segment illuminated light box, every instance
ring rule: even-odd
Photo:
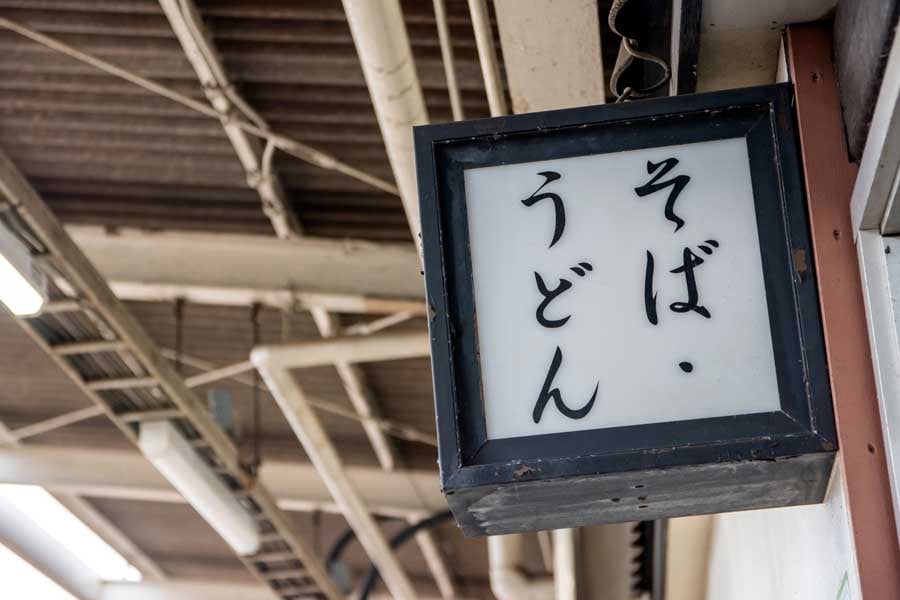
[[[824,495],[837,446],[789,84],[420,127],[415,132],[442,486],[456,520],[468,535],[496,534],[820,502]]]

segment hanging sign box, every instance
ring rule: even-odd
[[[783,85],[418,127],[415,133],[442,487],[455,518],[467,535],[496,534],[822,502],[837,446],[789,84]]]

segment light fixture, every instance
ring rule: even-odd
[[[139,582],[142,578],[141,573],[134,567],[118,552],[41,486],[12,484],[0,484],[0,499],[6,500],[25,516],[90,569],[101,581],[118,582]]]
[[[255,555],[261,543],[259,530],[255,521],[223,483],[203,461],[196,452],[172,424],[166,421],[159,421],[141,424],[139,436],[139,445],[143,453],[156,468],[240,556]]]
[[[4,597],[15,598],[38,598],[42,600],[77,600],[75,596],[65,590],[33,566],[5,546],[0,545],[0,580],[3,586]]]
[[[33,315],[40,311],[47,298],[46,287],[46,276],[36,268],[34,260],[28,247],[12,232],[4,224],[0,223],[0,300],[14,315],[21,316]]]

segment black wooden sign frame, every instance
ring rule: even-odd
[[[442,485],[456,519],[468,535],[504,533],[822,501],[837,445],[819,309],[818,296],[793,115],[791,84],[416,127],[415,143],[432,345],[432,360]],[[463,173],[466,169],[722,139],[744,137],[747,143],[781,409],[773,412],[491,440],[486,435]]]

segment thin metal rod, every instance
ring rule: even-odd
[[[241,361],[241,362],[214,369],[206,370],[202,373],[185,378],[185,384],[190,388],[199,387],[217,381],[225,379],[236,379],[236,375],[252,371],[254,368],[250,360]],[[193,363],[186,360],[184,354],[181,357],[184,364],[197,368]],[[248,381],[248,385],[252,385]]]
[[[494,42],[493,32],[488,12],[486,0],[468,0],[469,7],[481,68],[486,90],[491,116],[503,116],[508,114],[500,73],[499,63]]]
[[[69,412],[12,430],[10,434],[18,441],[31,437],[46,433],[60,428],[105,414],[105,410],[100,406],[94,405],[88,407]]]
[[[433,0],[434,11],[442,57],[453,119],[457,121],[465,119],[459,87],[456,76],[453,49],[446,13],[445,0]]]
[[[383,330],[413,318],[415,315],[410,312],[400,312],[389,315],[364,323],[360,323],[343,328],[342,333],[345,335],[369,335]]]
[[[10,30],[37,43],[94,67],[109,74],[130,82],[144,89],[160,95],[206,116],[223,122],[223,117],[212,107],[202,102],[195,100],[172,89],[106,61],[83,52],[52,37],[47,36],[6,18],[0,18],[0,27]],[[391,194],[399,195],[399,190],[395,185],[342,162],[333,156],[303,143],[259,127],[242,119],[225,118],[225,124],[231,124],[261,139],[269,140],[278,148],[285,152],[321,168],[336,171]]]

